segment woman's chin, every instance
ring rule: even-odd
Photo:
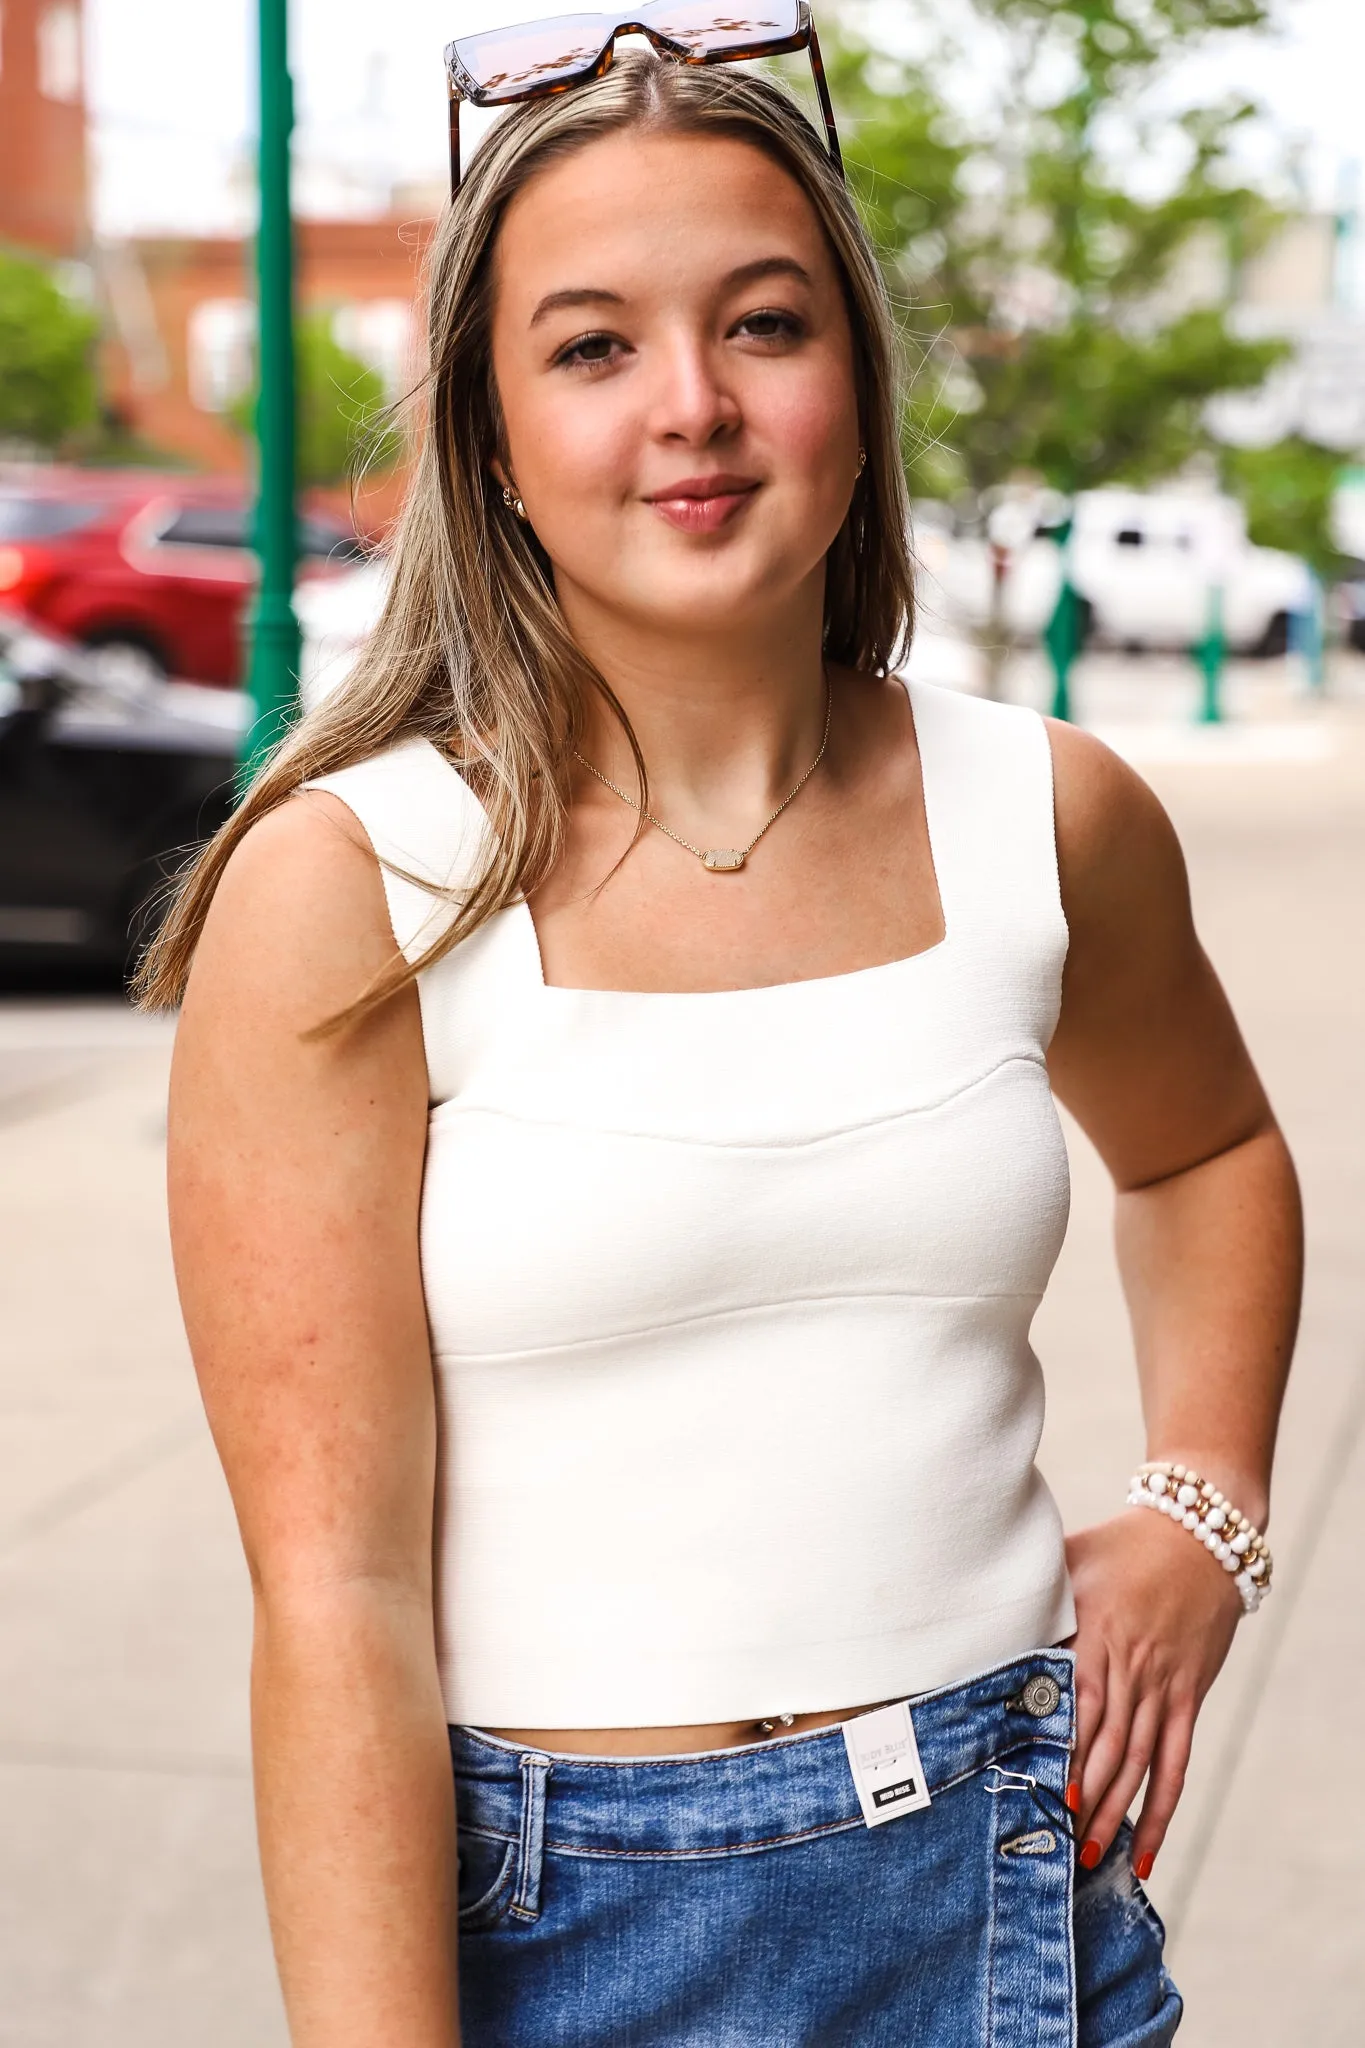
[[[656,632],[667,639],[709,639],[724,635],[746,640],[769,629],[772,620],[799,602],[799,586],[791,576],[754,575],[751,571],[739,574],[649,573],[633,577],[624,576],[596,590],[583,592],[598,615],[615,616],[634,631]],[[572,614],[571,598],[565,608]]]

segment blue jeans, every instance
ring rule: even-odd
[[[838,1727],[726,1751],[667,1759],[588,1760],[525,1750],[464,1727],[451,1730],[458,1804],[461,2010],[465,2048],[925,2048],[1159,2048],[1173,2039],[1182,2004],[1162,1965],[1163,1928],[1130,1871],[1128,1830],[1093,1873],[1076,1866],[1063,1798],[1073,1726],[1070,1656],[1051,1649],[910,1702],[932,1805],[870,1829],[863,1822]]]

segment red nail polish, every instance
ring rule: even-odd
[[[1148,1851],[1143,1853],[1136,1861],[1135,1872],[1139,1882],[1145,1882],[1150,1875],[1155,1861],[1155,1852]]]
[[[1079,1811],[1081,1800],[1081,1794],[1079,1784],[1074,1781],[1067,1783],[1064,1796],[1066,1808],[1073,1813]]]
[[[1087,1869],[1094,1869],[1102,1859],[1103,1850],[1099,1841],[1094,1838],[1090,1838],[1085,1841],[1079,1855],[1079,1860],[1082,1866]]]

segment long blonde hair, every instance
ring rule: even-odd
[[[488,864],[460,896],[453,922],[415,964],[397,957],[332,1025],[366,1014],[550,872],[564,843],[569,761],[588,690],[599,692],[623,724],[645,792],[644,762],[620,703],[571,639],[556,601],[549,564],[529,528],[508,515],[489,465],[506,450],[491,363],[492,257],[505,207],[539,170],[599,137],[626,129],[734,136],[762,150],[800,185],[822,225],[840,273],[850,320],[865,468],[827,562],[824,647],[828,660],[883,675],[904,656],[914,618],[906,491],[900,453],[900,386],[894,321],[878,262],[851,199],[798,105],[753,66],[707,69],[631,52],[600,79],[560,96],[511,108],[488,134],[432,241],[426,276],[429,363],[411,480],[391,543],[391,584],[381,617],[344,685],[301,719],[270,756],[236,811],[180,878],[167,914],[139,967],[133,991],[145,1008],[170,1007],[182,998],[199,935],[225,864],[250,827],[314,777],[370,758],[407,734],[424,734],[472,779],[492,823]]]

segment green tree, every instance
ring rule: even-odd
[[[52,451],[96,417],[96,384],[92,359],[99,326],[94,315],[71,302],[41,263],[0,250],[0,441]]]
[[[1163,114],[1155,95],[1174,62],[1200,40],[1265,23],[1266,0],[966,0],[955,10],[907,0],[905,19],[920,41],[916,56],[889,57],[844,32],[831,61],[836,102],[851,115],[850,171],[900,298],[919,365],[905,436],[912,486],[925,493],[977,492],[1018,472],[1033,472],[1063,491],[1166,476],[1210,443],[1203,412],[1214,393],[1256,387],[1285,352],[1281,343],[1240,339],[1226,318],[1237,263],[1269,234],[1278,217],[1266,199],[1237,179],[1231,164],[1236,134],[1255,110],[1241,102]],[[1169,166],[1164,187],[1137,192],[1129,170],[1136,159]]]
[[[332,485],[345,481],[358,459],[377,471],[391,467],[399,452],[399,437],[382,423],[386,392],[379,374],[336,342],[330,313],[309,310],[297,318],[295,334],[298,422],[297,455],[299,483],[304,486]],[[232,408],[231,417],[242,433],[253,433],[257,392],[254,388]]]
[[[1330,537],[1332,500],[1347,463],[1341,453],[1297,436],[1263,448],[1229,448],[1222,450],[1222,472],[1225,485],[1246,507],[1250,538],[1259,545],[1283,549],[1303,556],[1321,576],[1330,577],[1341,570],[1341,556]]]

